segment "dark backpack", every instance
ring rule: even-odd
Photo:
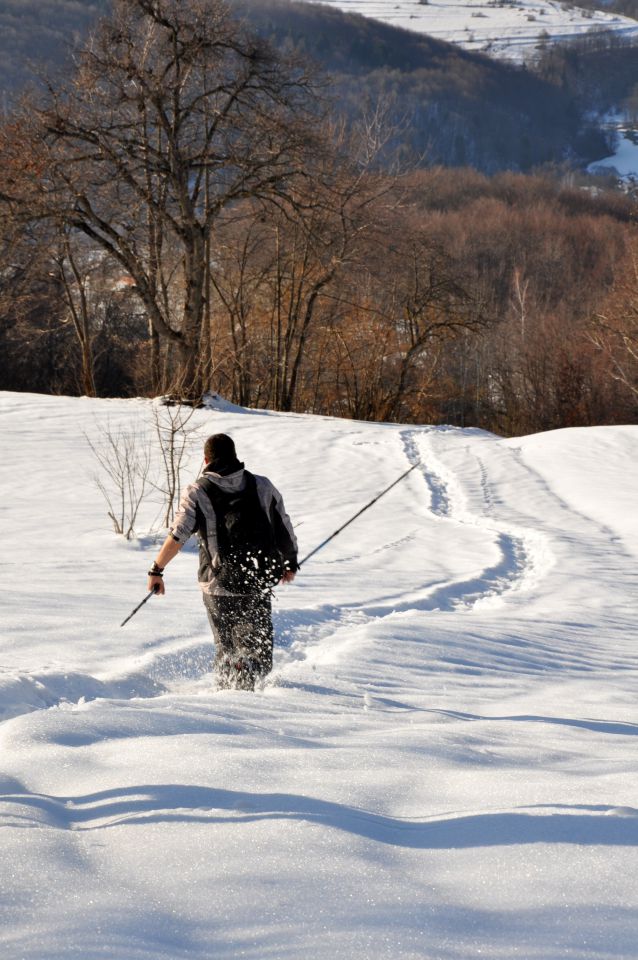
[[[230,593],[241,594],[265,592],[280,581],[285,569],[285,560],[277,547],[273,527],[259,500],[255,476],[244,470],[245,485],[243,490],[231,493],[223,491],[210,478],[202,477],[197,481],[211,501],[215,513],[219,561],[217,566],[213,567],[216,583]],[[203,537],[205,545],[205,531]]]

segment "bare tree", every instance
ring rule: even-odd
[[[228,385],[228,394],[234,402],[244,405],[258,405],[263,394],[268,395],[274,372],[264,318],[268,313],[276,253],[272,243],[272,227],[259,212],[250,207],[240,220],[235,216],[221,226],[217,236],[215,252],[216,270],[210,274],[214,296],[212,305],[219,322],[215,324],[215,331],[223,344],[220,357],[223,373],[220,382],[225,378]],[[219,351],[218,341],[210,355]]]
[[[612,379],[620,383],[638,400],[638,254],[634,254],[627,275],[618,285],[605,309],[591,318],[588,334],[590,342],[608,359]]]
[[[97,438],[85,434],[85,438],[100,468],[100,472],[95,474],[94,482],[107,503],[108,513],[115,532],[130,540],[134,534],[136,520],[142,503],[150,491],[149,476],[151,468],[151,446],[148,437],[135,430],[125,430],[121,427],[113,428],[109,425],[98,428]]]
[[[395,288],[395,302],[399,310],[396,323],[401,336],[401,356],[396,383],[384,412],[386,418],[395,418],[401,415],[401,406],[408,392],[415,389],[419,392],[419,382],[425,369],[431,366],[432,357],[426,358],[427,352],[431,353],[437,344],[465,332],[478,330],[489,321],[485,306],[475,294],[471,294],[460,282],[449,258],[423,232],[417,232],[398,245],[399,258],[392,259],[397,268],[398,283]]]
[[[249,196],[264,201],[288,197],[295,177],[301,176],[312,129],[313,100],[310,80],[298,66],[285,60],[231,16],[223,0],[115,0],[111,18],[104,20],[81,55],[78,71],[70,84],[50,88],[45,102],[37,108],[31,105],[22,118],[22,136],[31,135],[42,176],[30,179],[27,192],[34,215],[53,218],[105,250],[133,280],[152,327],[156,378],[159,374],[158,346],[170,347],[176,369],[170,371],[172,388],[195,398],[203,389],[198,362],[205,320],[211,237],[221,212]],[[10,189],[4,199],[18,199]]]
[[[91,271],[82,260],[79,251],[75,250],[68,230],[62,228],[57,249],[53,250],[51,258],[66,301],[71,322],[80,348],[82,368],[82,387],[85,395],[95,397],[97,393],[95,384],[90,301],[90,281]]]
[[[530,281],[528,277],[523,278],[523,274],[520,268],[516,267],[513,272],[512,283],[512,292],[510,300],[510,305],[511,311],[519,321],[521,342],[525,340],[529,309],[528,300]]]
[[[162,495],[163,526],[167,527],[171,524],[182,485],[182,471],[186,460],[190,454],[193,442],[198,434],[198,427],[191,422],[195,411],[195,407],[178,403],[161,401],[153,405],[152,418],[154,432],[157,439],[160,454],[162,481],[153,485]]]
[[[0,389],[25,389],[55,392],[74,392],[76,385],[76,366],[73,340],[69,331],[62,326],[59,319],[65,308],[63,291],[52,271],[51,251],[55,241],[51,231],[41,224],[25,223],[10,214],[0,218]],[[0,176],[5,172],[0,163]]]
[[[376,158],[385,141],[375,128],[365,128],[351,139],[341,130],[332,130],[327,137],[333,144],[333,154],[323,156],[314,166],[312,176],[294,211],[284,211],[286,218],[274,226],[275,267],[271,332],[275,376],[273,401],[277,409],[293,410],[311,334],[320,308],[334,310],[334,287],[347,272],[356,270],[361,263],[373,234],[379,231],[388,211],[399,202],[400,190],[395,179],[374,170]]]

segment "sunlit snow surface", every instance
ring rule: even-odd
[[[616,127],[617,133],[614,153],[608,157],[590,164],[588,168],[591,172],[617,171],[621,178],[635,181],[638,177],[638,133],[635,126],[627,126],[619,122]]]
[[[278,590],[275,673],[256,694],[215,691],[210,673],[211,641],[196,583],[196,555],[188,550],[166,570],[167,597],[150,601],[124,629],[118,623],[145,594],[146,570],[156,548],[146,540],[126,544],[110,531],[83,431],[95,436],[99,423],[142,428],[151,412],[147,401],[105,401],[0,393],[2,550],[0,709],[0,956],[9,960],[228,960],[245,957],[261,960],[464,960],[468,958],[607,960],[636,957],[638,808],[637,777],[638,427],[590,428],[505,440],[474,430],[356,423],[318,417],[198,410],[200,435],[227,430],[250,469],[270,476],[282,491],[305,554],[420,457],[421,466],[306,565],[293,585]],[[149,528],[155,513],[150,507],[139,526]],[[196,454],[186,477],[200,468]]]
[[[638,22],[630,18],[601,11],[592,11],[549,0],[513,0],[509,3],[498,0],[427,0],[319,0],[327,5],[334,6],[346,12],[358,13],[396,26],[431,35],[441,40],[457,43],[467,49],[485,52],[500,58],[523,60],[536,55],[540,44],[549,41],[558,41],[584,35],[590,32],[608,31],[629,38],[638,36]]]

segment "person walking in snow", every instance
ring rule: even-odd
[[[203,475],[183,491],[172,528],[148,574],[148,589],[164,595],[163,570],[195,532],[199,541],[199,581],[215,642],[214,670],[220,687],[253,690],[256,681],[266,676],[272,668],[273,638],[271,595],[274,584],[292,582],[298,567],[296,538],[281,495],[268,478],[251,474],[237,458],[234,441],[227,434],[216,434],[207,439],[204,446],[205,469]]]

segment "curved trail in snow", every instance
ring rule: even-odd
[[[453,610],[473,607],[480,601],[497,598],[508,592],[529,587],[536,581],[538,573],[535,557],[538,552],[538,537],[523,529],[517,530],[495,518],[470,512],[459,503],[458,486],[456,497],[432,446],[431,437],[442,431],[433,428],[423,430],[408,430],[403,432],[403,441],[408,460],[413,463],[422,462],[420,472],[430,492],[432,514],[445,520],[460,525],[472,525],[485,531],[487,540],[497,546],[500,556],[498,562],[486,566],[470,579],[455,581],[440,588],[431,595],[425,609]],[[485,505],[489,505],[490,500],[485,467],[481,462],[482,482]]]
[[[446,615],[444,621],[429,620],[423,635],[431,637],[443,628],[446,632],[445,647],[437,654],[438,662],[470,672],[483,671],[484,665],[476,656],[475,621],[455,621],[468,614],[506,613],[519,621],[492,641],[481,629],[478,635],[495,669],[539,674],[549,669],[583,673],[605,669],[610,663],[596,628],[595,602],[590,613],[587,607],[599,591],[612,607],[616,583],[621,584],[636,564],[618,536],[608,527],[559,496],[539,470],[524,461],[521,449],[495,436],[454,428],[426,427],[401,430],[400,437],[408,463],[421,465],[416,471],[427,491],[429,514],[443,528],[440,540],[447,541],[446,527],[461,544],[465,538],[476,567],[470,574],[454,578],[454,572],[434,583],[423,562],[437,547],[424,540],[421,545],[410,535],[393,542],[413,551],[415,577],[409,588],[382,599],[326,610],[304,638],[287,650],[277,673],[283,680],[293,659],[322,660],[323,644],[348,645],[351,634],[395,614],[407,614],[412,611]],[[582,598],[582,620],[560,615],[561,597],[568,590]],[[629,650],[626,658],[613,669],[632,669],[636,659]],[[617,630],[623,632],[627,620],[619,616]],[[579,609],[572,596],[564,609]],[[417,570],[424,569],[419,586]]]
[[[591,563],[603,565],[609,558],[605,548],[610,542],[623,549],[611,530],[580,513],[556,494],[542,475],[525,463],[518,448],[501,444],[494,455],[498,438],[485,436],[486,447],[470,432],[451,428],[418,427],[401,430],[398,436],[409,464],[421,464],[413,473],[421,478],[426,497],[420,505],[435,522],[448,527],[462,539],[465,531],[474,536],[472,546],[475,568],[456,579],[452,572],[437,580],[419,573],[422,558],[432,547],[409,531],[384,540],[367,554],[393,557],[402,549],[414,557],[414,578],[378,600],[356,598],[350,603],[325,603],[312,608],[284,611],[274,608],[277,640],[275,670],[266,685],[284,685],[294,664],[322,660],[327,647],[338,648],[353,634],[392,615],[411,611],[462,616],[533,592],[550,575],[554,562],[554,541],[558,535],[555,522],[544,530],[542,517],[527,519],[506,501],[494,469],[532,485],[536,503],[553,503],[552,515],[565,516],[565,525],[576,524],[586,530],[597,529],[602,542],[588,544]],[[30,671],[0,675],[0,722],[28,712],[77,704],[87,700],[133,700],[211,688],[212,640],[177,642],[171,651],[143,656],[130,671],[120,676],[94,676],[78,672]],[[336,557],[327,564],[331,576],[338,576],[339,565],[359,562],[361,553]],[[459,634],[469,629],[459,624]]]
[[[438,427],[403,429],[400,437],[408,464],[422,463],[415,471],[422,479],[429,498],[429,513],[435,520],[458,530],[480,531],[484,536],[484,547],[476,551],[476,571],[470,576],[445,579],[437,583],[413,583],[410,589],[379,602],[362,602],[351,606],[326,608],[315,624],[307,628],[305,640],[293,642],[285,652],[273,682],[285,682],[286,668],[296,661],[320,656],[322,645],[329,640],[336,644],[341,636],[346,644],[352,631],[394,614],[414,611],[430,613],[468,613],[486,604],[501,603],[508,595],[533,589],[551,569],[552,561],[548,538],[534,530],[506,522],[491,514],[492,500],[485,467],[479,459],[483,497],[480,513],[465,506],[461,483],[442,463],[434,450],[433,439],[447,432]],[[496,559],[481,566],[482,553],[497,554]],[[412,537],[408,535],[394,541],[391,545],[409,544]],[[355,559],[349,556],[336,563]]]

